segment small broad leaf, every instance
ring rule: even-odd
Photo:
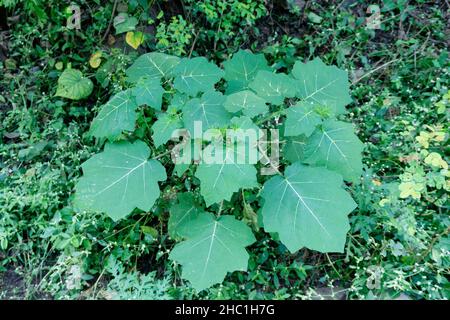
[[[57,96],[73,100],[79,100],[88,97],[92,93],[93,89],[93,84],[91,80],[83,76],[82,72],[78,70],[74,69],[66,69],[61,75],[58,80],[58,84],[57,89],[55,96]]]
[[[113,140],[120,136],[123,131],[134,131],[136,119],[137,118],[136,109],[138,106],[135,98],[130,89],[119,93],[114,96],[104,105],[102,107],[98,115],[94,119],[91,125],[90,131],[92,135],[98,138],[106,138]]]
[[[204,209],[197,204],[194,199],[193,195],[190,193],[182,193],[177,195],[177,203],[170,207],[170,217],[168,223],[168,231],[170,236],[174,238],[180,237],[185,238],[195,237],[199,233],[203,230],[198,230],[194,228],[195,224],[191,223],[199,217],[199,215],[205,213]]]
[[[258,71],[263,70],[270,71],[271,69],[268,65],[266,60],[263,54],[254,54],[248,51],[240,50],[233,55],[232,59],[223,63],[225,73],[224,77],[228,83],[227,93],[231,93],[248,89],[248,85],[255,77]]]
[[[334,114],[340,114],[345,113],[345,106],[352,102],[349,92],[349,86],[348,75],[346,71],[340,69],[335,66],[328,66],[323,63],[321,59],[317,58],[306,63],[296,62],[292,71],[293,76],[298,80],[298,96],[307,102],[311,102],[331,108]]]
[[[155,160],[149,160],[150,150],[143,141],[130,142],[107,143],[103,152],[95,155],[82,164],[83,174],[75,187],[76,191],[74,202],[80,209],[101,211],[105,212],[114,220],[118,220],[128,215],[136,208],[146,211],[150,210],[160,195],[158,181],[166,181],[166,172],[161,163]]]
[[[341,176],[324,168],[317,168],[305,166],[295,162],[285,170],[285,177],[276,176],[267,181],[264,185],[262,195],[264,202],[262,211],[264,228],[267,232],[277,232],[282,243],[293,253],[303,247],[322,252],[343,252],[346,239],[346,234],[349,229],[349,224],[347,216],[357,205],[351,197],[342,187],[343,182]]]
[[[239,145],[233,146],[226,146],[220,143],[212,143],[205,148],[203,154],[214,154],[217,159],[221,159],[215,163],[210,164],[203,162],[198,165],[195,175],[200,181],[200,193],[204,198],[207,206],[220,202],[224,200],[230,201],[233,193],[238,191],[242,188],[253,188],[258,186],[256,175],[257,171],[253,164],[249,163],[248,159],[243,159],[241,155],[248,155],[248,153],[240,152]],[[247,149],[249,146],[242,146]]]
[[[258,115],[267,113],[269,111],[269,107],[266,104],[265,100],[259,97],[250,90],[244,90],[227,96],[224,105],[225,108],[230,112],[236,113],[242,110],[243,114],[250,117],[254,117]]]
[[[136,31],[137,32],[128,31],[126,35],[126,41],[128,45],[129,45],[136,50],[144,41],[144,35],[142,32]]]
[[[238,271],[246,271],[249,257],[245,247],[250,245],[256,241],[250,228],[244,223],[231,216],[222,216],[217,219],[211,213],[200,213],[196,219],[191,222],[190,226],[199,231],[184,241],[176,245],[170,254],[169,258],[179,263],[183,266],[182,275],[183,278],[190,281],[192,286],[198,291],[205,289],[214,284],[222,282],[228,272]]]
[[[225,99],[221,93],[216,91],[208,91],[203,94],[201,98],[195,98],[188,101],[182,108],[183,114],[183,121],[186,129],[190,131],[191,137],[194,133],[194,122],[201,122],[203,131],[213,128],[217,128],[227,126],[232,116],[227,112],[223,106]]]
[[[159,79],[148,79],[142,78],[137,84],[131,91],[134,96],[135,96],[137,105],[140,106],[145,104],[157,110],[161,110],[162,101],[162,97],[165,91],[161,85]]]
[[[286,75],[274,73],[267,71],[259,71],[253,81],[249,85],[250,88],[256,92],[258,96],[273,104],[278,105],[282,104],[285,98],[290,97],[294,97],[297,90],[295,80]]]
[[[322,121],[321,117],[315,112],[315,104],[307,102],[299,102],[294,106],[290,107],[287,112],[284,135],[287,136],[295,136],[303,134],[309,137],[315,129],[317,125],[321,123]]]
[[[308,140],[305,149],[305,162],[317,166],[323,166],[330,170],[340,173],[346,180],[356,182],[362,174],[362,156],[363,144],[354,133],[354,129],[352,124],[347,123],[334,120],[329,120],[323,123],[322,128],[317,129]]]
[[[153,124],[152,129],[153,133],[152,138],[154,143],[157,148],[165,143],[170,140],[174,131],[183,127],[182,122],[178,115],[174,115],[165,113],[162,113],[158,118],[158,120]]]
[[[176,76],[174,82],[174,87],[181,92],[193,96],[197,95],[200,92],[205,92],[214,89],[214,85],[224,76],[224,72],[214,64],[209,62],[205,57],[198,57],[193,59],[183,58],[175,68],[174,73]]]
[[[126,71],[127,79],[128,81],[133,83],[137,82],[140,78],[153,79],[157,79],[159,80],[164,77],[171,77],[173,69],[180,62],[180,58],[173,56],[157,52],[153,52],[142,55],[138,58],[135,61]]]

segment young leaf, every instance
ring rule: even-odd
[[[282,104],[285,97],[294,97],[297,90],[295,80],[284,74],[279,74],[266,71],[259,71],[253,81],[249,85],[250,88],[256,92],[258,96],[273,104],[278,105]]]
[[[352,102],[349,92],[349,86],[348,75],[346,71],[341,70],[335,66],[327,66],[318,58],[313,60],[306,63],[296,62],[293,68],[292,73],[295,78],[298,79],[298,95],[306,102],[311,102],[330,107],[334,112],[336,114],[346,113],[345,106]]]
[[[357,205],[351,197],[342,187],[343,182],[341,176],[324,168],[317,168],[305,166],[299,163],[295,163],[286,169],[284,177],[276,176],[267,181],[264,185],[262,195],[264,202],[262,211],[264,228],[267,232],[277,232],[282,243],[293,253],[303,247],[322,252],[343,252],[346,238],[346,234],[349,229],[349,224],[347,216]]]
[[[318,124],[320,124],[322,121],[321,117],[315,112],[315,104],[306,102],[299,102],[294,106],[290,107],[287,112],[284,135],[287,136],[295,136],[304,134],[308,137],[312,134]]]
[[[92,93],[93,89],[93,84],[91,80],[83,76],[82,72],[78,70],[74,69],[66,69],[61,75],[58,80],[58,84],[57,89],[55,96],[59,96],[65,98],[73,100],[79,100],[88,97]]]
[[[110,140],[115,140],[124,130],[133,131],[135,127],[136,117],[136,109],[138,106],[135,98],[131,90],[126,90],[115,95],[103,106],[99,113],[94,119],[91,125],[90,131],[92,135],[98,138],[107,138]]]
[[[107,143],[103,152],[93,156],[82,165],[83,175],[77,183],[74,203],[81,209],[106,212],[112,219],[116,221],[128,215],[136,208],[146,211],[151,209],[160,194],[158,181],[166,181],[166,172],[161,163],[155,160],[149,160],[150,150],[143,141],[130,142]]]
[[[223,104],[225,100],[224,96],[220,92],[214,91],[208,91],[203,94],[201,98],[195,98],[188,101],[182,108],[183,116],[183,121],[186,129],[190,131],[191,137],[194,133],[194,122],[197,121],[202,123],[203,132],[211,128],[216,128],[224,126],[227,126],[232,116],[224,109]]]
[[[139,79],[143,77],[147,79],[157,79],[159,80],[164,77],[168,77],[172,76],[172,72],[174,68],[179,62],[180,58],[173,56],[157,52],[153,52],[142,55],[126,70],[127,80],[132,83],[136,83]]]
[[[158,79],[141,79],[134,88],[131,89],[132,94],[135,96],[137,105],[140,106],[145,104],[157,110],[161,110],[162,100],[163,93],[165,92]]]
[[[236,113],[242,110],[243,114],[250,117],[254,117],[261,114],[265,114],[269,111],[269,107],[266,104],[265,100],[259,97],[250,90],[244,90],[227,96],[224,105],[225,108],[230,112]]]
[[[271,69],[268,65],[266,60],[263,54],[254,54],[248,51],[240,50],[233,55],[232,59],[223,63],[225,73],[224,77],[228,83],[227,93],[231,93],[248,89],[248,85],[255,77],[258,71],[263,70],[270,71]]]
[[[183,58],[174,70],[175,77],[174,84],[175,89],[183,93],[185,93],[191,96],[195,96],[200,92],[205,92],[214,89],[214,85],[224,76],[224,72],[214,64],[209,62],[205,57],[198,57],[193,59]]]
[[[178,202],[170,207],[170,215],[168,223],[168,229],[169,235],[173,238],[181,237],[184,238],[188,238],[195,237],[197,234],[202,232],[204,230],[194,228],[196,224],[192,222],[198,219],[200,214],[204,217],[205,210],[196,203],[192,194],[190,193],[182,193],[177,196]]]
[[[362,156],[363,144],[354,133],[354,129],[352,124],[347,123],[334,120],[329,120],[323,123],[322,128],[317,129],[308,140],[305,149],[305,162],[315,166],[323,166],[328,169],[340,173],[346,180],[354,182],[358,180],[362,172]]]
[[[152,138],[154,143],[157,148],[165,143],[170,140],[174,131],[183,127],[182,122],[178,115],[174,115],[163,113],[158,117],[158,120],[153,124],[152,129],[153,133]]]
[[[244,223],[231,216],[223,216],[217,219],[210,213],[201,213],[197,218],[190,223],[191,227],[199,231],[184,241],[176,245],[169,256],[170,259],[178,262],[183,266],[182,275],[183,278],[190,281],[192,286],[198,291],[205,289],[214,284],[222,282],[227,272],[240,271],[246,271],[249,257],[245,247],[250,245],[256,241],[250,228]]]
[[[200,181],[200,193],[203,196],[208,207],[213,204],[225,200],[229,201],[234,192],[238,191],[242,188],[253,188],[258,186],[256,176],[257,172],[255,166],[248,163],[247,159],[240,158],[239,150],[238,146],[224,148],[226,147],[221,144],[210,143],[204,150],[203,154],[214,154],[221,159],[220,163],[208,164],[203,162],[198,165],[195,175]]]

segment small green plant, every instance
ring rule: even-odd
[[[120,300],[167,300],[172,298],[168,293],[170,286],[170,278],[163,278],[162,280],[156,279],[155,271],[144,275],[136,271],[132,272],[127,272],[123,266],[112,258],[108,259],[107,271],[111,273],[113,277],[109,282],[106,290],[103,294],[107,299]]]
[[[170,192],[177,192],[176,201],[171,204],[168,232],[171,238],[184,240],[175,246],[169,257],[183,266],[183,276],[199,291],[222,281],[228,271],[246,270],[249,257],[245,248],[256,241],[250,228],[241,220],[242,214],[255,215],[251,205],[232,196],[243,190],[256,193],[265,231],[278,234],[280,241],[293,253],[303,247],[324,252],[342,252],[349,227],[347,215],[357,206],[345,189],[342,180],[357,181],[362,171],[361,153],[364,146],[354,133],[352,125],[335,119],[345,112],[345,107],[350,101],[347,73],[333,66],[326,66],[319,58],[306,63],[297,62],[290,74],[276,73],[269,67],[263,55],[240,51],[223,64],[223,70],[203,57],[181,59],[161,53],[149,53],[139,57],[127,71],[130,88],[116,94],[102,108],[92,123],[90,132],[95,138],[108,139],[104,151],[92,157],[82,165],[84,176],[77,182],[74,203],[82,209],[106,212],[114,220],[123,219],[135,210],[149,211],[161,196],[160,185]],[[263,160],[269,156],[260,150],[249,136],[238,136],[230,142],[229,135],[240,130],[261,135],[263,129],[270,129],[274,145],[279,142],[275,131],[280,125],[279,116],[283,116],[284,137],[292,144],[297,139],[304,139],[303,151],[292,156],[283,173],[276,162]],[[151,140],[136,130],[140,107],[145,105],[154,111]],[[224,202],[234,202],[244,208],[234,215],[225,215]],[[185,144],[176,144],[169,153],[166,148],[172,143],[171,138],[187,134]],[[196,186],[184,186],[180,178],[194,170],[195,174],[189,178]],[[183,156],[173,158],[175,164],[165,161],[181,145]],[[270,169],[250,160],[253,152]],[[215,207],[219,207],[216,214],[211,211]],[[226,142],[221,136],[226,131]],[[276,176],[268,179],[268,173]]]

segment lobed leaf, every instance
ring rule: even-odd
[[[166,170],[157,160],[149,160],[150,150],[144,142],[138,140],[133,143],[127,142],[107,143],[103,152],[95,155],[82,164],[83,175],[75,186],[76,193],[74,201],[75,205],[82,209],[106,212],[112,219],[116,221],[127,216],[136,208],[146,211],[150,210],[160,195],[158,181],[166,181]]]
[[[259,71],[253,81],[249,85],[250,88],[256,92],[258,96],[273,104],[277,105],[281,105],[286,97],[291,97],[289,98],[295,97],[297,89],[295,80],[286,75],[274,73],[267,71]]]
[[[362,156],[363,144],[354,133],[354,129],[352,124],[334,120],[329,120],[324,123],[322,127],[316,130],[308,140],[305,146],[305,162],[312,165],[319,166],[323,166],[328,169],[339,173],[343,176],[345,180],[356,182],[362,174]]]
[[[242,90],[246,90],[249,88],[249,84],[255,77],[258,71],[264,70],[269,71],[271,70],[263,54],[254,54],[245,50],[239,50],[231,59],[223,63],[225,73],[224,78],[228,81],[227,93],[233,93]]]
[[[222,282],[227,272],[240,271],[246,271],[249,257],[245,247],[250,245],[256,241],[250,228],[244,223],[231,216],[223,216],[217,219],[211,213],[201,213],[189,224],[192,228],[199,231],[174,247],[169,256],[170,259],[178,262],[183,266],[182,277],[191,282],[191,285],[198,291],[205,289],[214,284]]]
[[[321,117],[315,112],[315,104],[308,102],[299,102],[294,106],[290,107],[287,112],[286,119],[284,135],[287,136],[296,136],[301,135],[310,136],[313,132],[318,124],[320,124],[322,121]]]
[[[152,138],[154,143],[157,148],[165,143],[170,140],[174,131],[183,127],[182,122],[178,115],[174,115],[163,113],[158,116],[158,120],[153,124],[152,129],[153,133]]]
[[[130,82],[134,83],[138,82],[142,78],[151,79],[155,79],[159,80],[164,77],[171,77],[173,69],[180,62],[180,58],[173,56],[157,52],[153,52],[142,55],[126,70],[127,80]]]
[[[174,238],[180,237],[185,238],[195,237],[199,233],[204,231],[196,229],[194,221],[199,218],[199,215],[203,215],[205,213],[204,209],[195,202],[194,197],[191,193],[180,193],[177,197],[177,203],[170,207],[170,215],[168,223],[168,231],[170,236]]]
[[[298,61],[294,65],[292,72],[293,76],[298,80],[298,95],[306,102],[310,102],[330,107],[334,114],[341,114],[346,112],[345,106],[352,102],[349,92],[349,86],[348,75],[346,71],[341,70],[335,66],[328,66],[323,63],[321,59],[317,58],[304,64]]]
[[[91,123],[90,133],[97,138],[106,138],[113,140],[119,137],[123,131],[133,131],[135,128],[135,124],[137,116],[136,110],[138,105],[131,89],[119,93],[114,96],[103,106],[98,114]]]
[[[238,191],[242,188],[253,188],[258,186],[256,175],[257,173],[256,168],[245,159],[240,158],[238,144],[233,148],[227,147],[220,142],[219,144],[212,143],[204,149],[203,154],[213,154],[220,159],[220,163],[215,163],[209,164],[204,161],[198,165],[195,175],[200,181],[200,193],[204,198],[207,206],[226,200],[229,201],[234,192]]]
[[[225,109],[223,105],[225,98],[220,92],[214,91],[208,91],[203,94],[201,98],[195,98],[190,100],[182,107],[183,117],[183,122],[186,129],[190,132],[191,136],[194,134],[194,122],[201,122],[203,130],[204,132],[208,129],[221,127],[223,126],[227,126],[231,118],[231,116]]]
[[[198,57],[193,59],[183,58],[175,68],[174,73],[176,76],[174,82],[174,88],[183,93],[185,93],[191,96],[195,96],[200,92],[205,92],[214,89],[214,85],[223,77],[224,73],[221,69],[214,64],[209,62],[205,57]]]
[[[264,229],[268,232],[277,232],[281,241],[292,253],[303,247],[322,252],[343,252],[349,225],[347,215],[357,206],[351,197],[342,187],[343,181],[340,175],[324,168],[308,167],[297,162],[287,168],[284,177],[278,176],[273,177],[264,184],[262,195],[264,202],[262,210]]]
[[[250,117],[254,117],[262,114],[266,114],[269,110],[265,100],[257,96],[256,94],[249,90],[244,90],[227,96],[223,106],[230,112],[236,113],[237,112],[242,111],[243,114]]]
[[[138,106],[145,105],[149,106],[156,110],[161,110],[162,101],[162,97],[165,91],[161,85],[160,80],[156,79],[146,79],[144,78],[139,81],[135,87],[131,89],[132,94],[135,96],[136,102]]]

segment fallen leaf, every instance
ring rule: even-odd
[[[91,55],[89,62],[90,66],[95,69],[99,67],[101,63],[102,52],[100,51],[98,51]]]
[[[137,31],[135,32],[127,32],[126,36],[126,40],[127,44],[128,44],[136,50],[143,42],[144,40],[144,34],[141,32]]]

